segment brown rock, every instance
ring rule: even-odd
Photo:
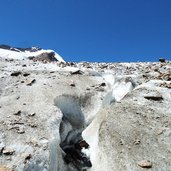
[[[140,161],[136,164],[139,164],[137,165],[143,168],[151,168],[152,167],[152,163],[148,160],[144,160]]]

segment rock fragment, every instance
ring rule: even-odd
[[[163,97],[161,96],[144,96],[144,98],[148,100],[161,101],[163,100]]]
[[[15,113],[13,114],[16,115],[21,115],[21,111],[20,110]]]
[[[26,164],[32,157],[32,155],[30,154],[26,154],[25,156],[24,163]]]
[[[158,129],[156,131],[157,136],[158,135],[160,135],[166,130],[162,128]]]
[[[3,154],[7,155],[11,155],[16,151],[14,149],[9,147],[5,147],[3,150]]]
[[[74,87],[76,86],[74,82],[74,81],[71,80],[69,83],[69,86]]]
[[[84,72],[80,70],[77,70],[70,73],[73,74],[71,75],[78,74],[82,75]]]
[[[135,145],[139,145],[141,141],[138,139],[137,138],[134,142]]]
[[[25,131],[24,127],[19,127],[17,131],[17,133],[21,134],[25,133]]]
[[[35,116],[36,113],[31,113],[29,114],[27,115],[29,116]]]
[[[30,73],[24,73],[23,76],[26,77],[30,75]]]
[[[151,168],[152,167],[152,163],[148,160],[144,160],[140,161],[136,164],[139,164],[137,165],[143,168]]]
[[[32,84],[36,82],[36,79],[31,79],[33,80],[27,80],[26,83],[27,86],[32,86]]]
[[[21,73],[20,71],[16,71],[16,72],[11,73],[11,76],[16,76],[16,77],[22,74]]]
[[[166,59],[164,58],[159,58],[159,62],[163,62],[162,63],[166,62]]]
[[[104,82],[99,85],[100,86],[106,86],[106,83]]]

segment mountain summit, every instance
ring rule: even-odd
[[[49,62],[52,61],[60,61],[64,62],[63,58],[58,54],[55,51],[51,50],[45,50],[41,48],[37,47],[25,48],[12,47],[8,45],[0,45],[0,57],[5,58],[22,59],[34,59],[43,60],[41,61],[45,60]]]

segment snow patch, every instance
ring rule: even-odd
[[[28,57],[35,56],[39,55],[43,53],[51,53],[51,52],[55,53],[55,58],[59,61],[65,62],[61,56],[52,50],[46,50],[42,49],[35,52],[31,52],[26,50],[27,51],[14,51],[6,49],[4,49],[0,48],[0,57],[4,58],[17,59],[21,60],[23,59],[27,59]]]

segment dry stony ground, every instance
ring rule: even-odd
[[[90,158],[92,157],[92,167],[89,171],[125,171],[139,171],[143,170],[164,171],[171,171],[171,69],[171,63],[139,63],[127,64],[117,63],[113,64],[97,63],[79,63],[53,64],[54,66],[31,61],[24,60],[20,61],[16,60],[6,60],[0,58],[0,171],[6,171],[10,170],[19,171],[25,170],[26,171],[57,171],[67,171],[67,167],[62,158],[62,153],[59,146],[60,140],[60,133],[59,128],[63,114],[60,109],[56,106],[55,99],[61,96],[75,99],[78,101],[88,126],[85,130],[85,138],[91,147],[96,140],[97,146],[91,151]],[[112,86],[101,76],[106,70],[110,70],[114,77],[123,77],[127,75],[132,78],[134,85],[134,89],[129,93],[119,102],[103,105],[104,98]],[[71,66],[79,68],[81,71],[75,73],[66,68]],[[79,107],[74,105],[67,109],[75,112]],[[96,113],[96,116],[90,116],[90,113]],[[97,133],[96,137],[93,133]]]

